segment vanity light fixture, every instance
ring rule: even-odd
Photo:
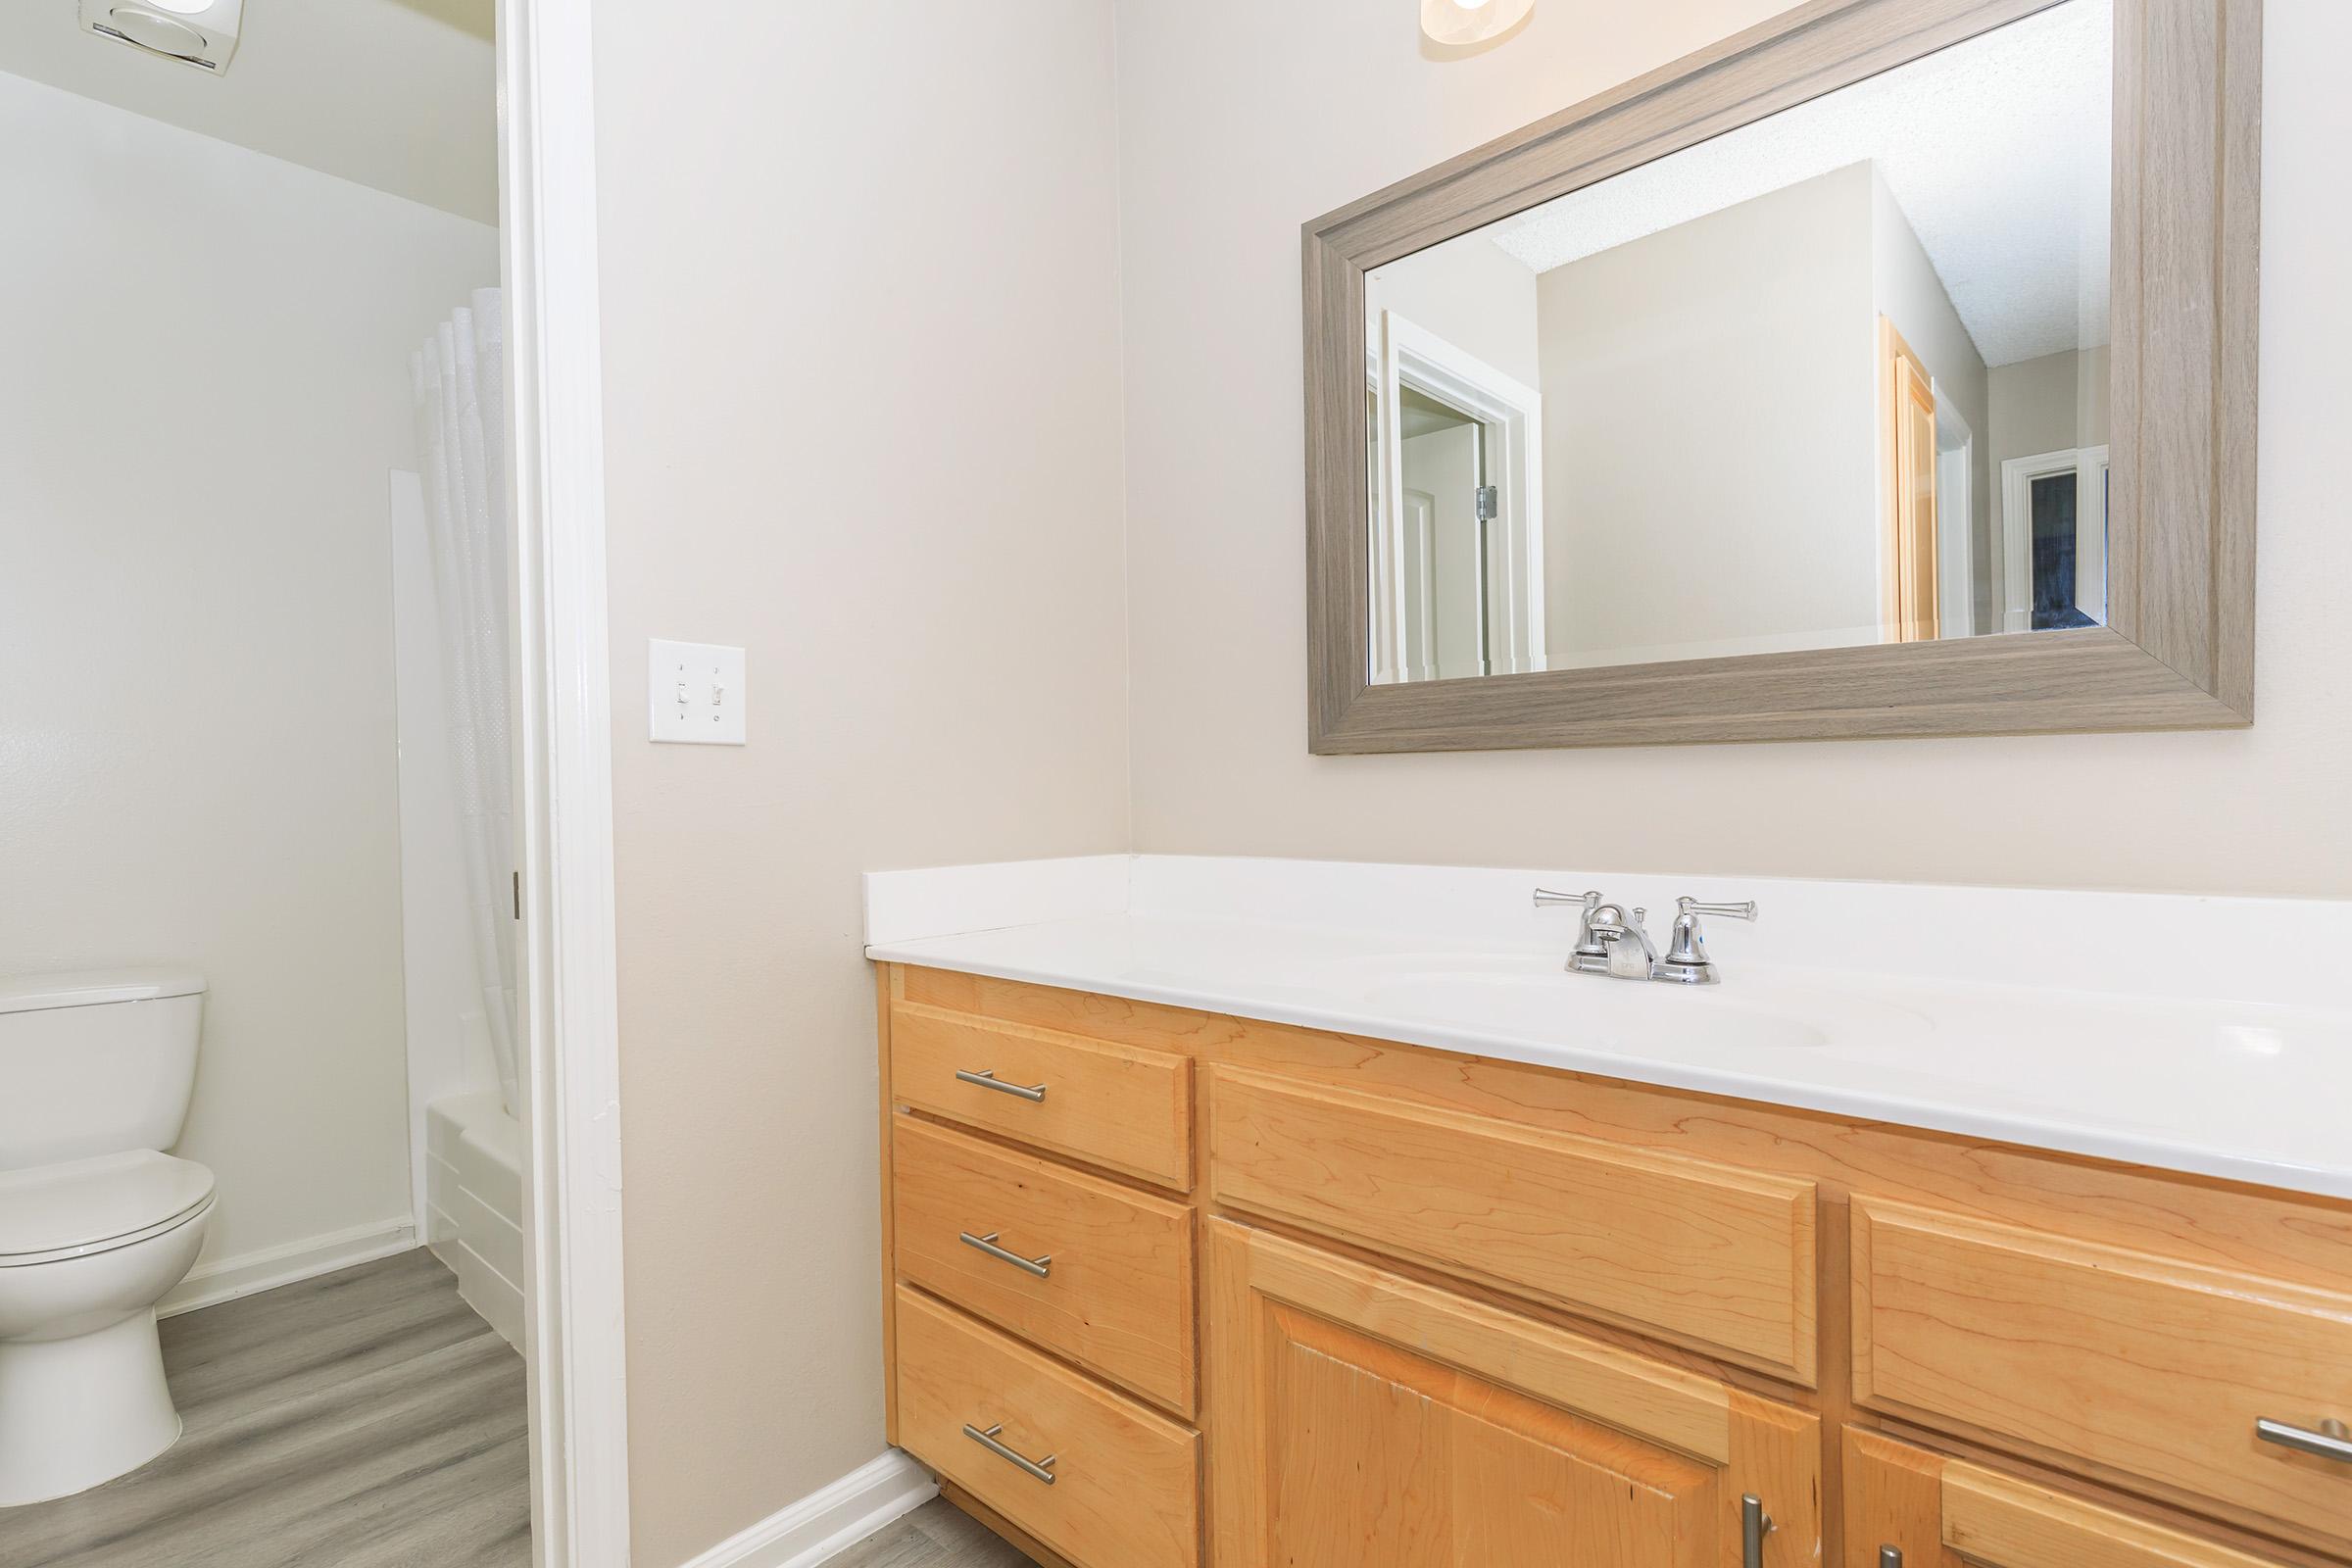
[[[1473,44],[1493,39],[1509,30],[1531,12],[1535,0],[1420,0],[1421,30],[1432,42],[1452,46]]]

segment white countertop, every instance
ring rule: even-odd
[[[1526,872],[1116,857],[868,877],[869,957],[1322,1029],[2352,1199],[2352,1009],[2330,993],[2345,964],[2236,963],[2225,983],[2201,980],[2192,957],[2283,953],[2273,941],[2334,956],[2352,937],[2352,906],[2337,902],[2232,900],[1826,883],[1701,881]],[[1759,926],[1710,921],[1709,942],[1725,981],[1709,988],[1634,983],[1563,971],[1576,912],[1536,917],[1522,906],[1536,883],[1659,899],[1650,886],[1763,903]],[[1765,943],[1776,915],[1796,929]]]

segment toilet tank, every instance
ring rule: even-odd
[[[142,1149],[169,1150],[179,1138],[193,1088],[205,981],[185,971],[146,969],[0,977],[0,1170]]]

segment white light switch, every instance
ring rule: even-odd
[[[649,672],[651,739],[656,742],[737,745],[746,744],[745,653],[739,648],[654,640],[650,642]]]

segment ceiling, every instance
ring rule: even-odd
[[[1902,208],[1988,367],[2108,341],[2112,0],[2071,2],[1545,204],[1493,227],[1494,242],[1539,273],[1858,162],[1873,162]]]
[[[242,39],[229,69],[218,77],[81,31],[75,0],[8,0],[0,6],[0,70],[484,222],[497,222],[496,88],[491,0],[246,0]]]

